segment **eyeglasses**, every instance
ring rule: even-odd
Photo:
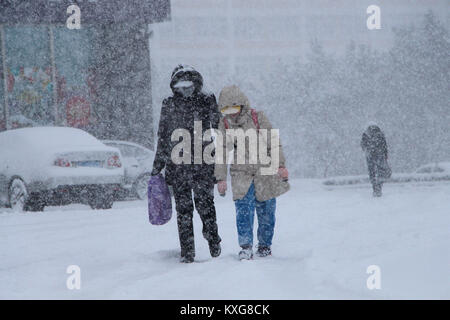
[[[234,105],[232,106],[226,106],[220,109],[221,113],[226,114],[234,114],[240,112],[243,106],[241,105]]]

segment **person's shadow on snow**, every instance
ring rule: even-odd
[[[154,260],[155,259],[162,261],[179,261],[180,257],[180,255],[179,250],[175,249],[171,249],[173,250],[160,250],[153,254],[155,256]]]

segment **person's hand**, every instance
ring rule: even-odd
[[[159,174],[160,172],[161,171],[154,168],[151,172],[150,174],[153,176],[155,176]]]
[[[226,194],[227,188],[227,182],[223,180],[218,182],[218,190],[220,195],[223,196]]]
[[[280,167],[278,170],[278,174],[281,179],[287,181],[289,177],[289,174],[287,169],[283,167]]]

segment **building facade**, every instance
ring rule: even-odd
[[[170,19],[170,0],[123,1],[99,0],[83,1],[34,0],[17,2],[5,1],[0,4],[0,131],[27,126],[68,126],[81,128],[100,138],[128,140],[153,148],[153,114],[151,88],[150,54],[148,25]],[[68,18],[67,8],[74,3],[80,7],[81,29],[70,29],[65,25]]]

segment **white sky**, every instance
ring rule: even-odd
[[[392,38],[391,27],[417,22],[428,9],[432,9],[446,24],[450,26],[450,0],[327,0],[248,0],[244,1],[230,0],[172,0],[172,21],[152,26],[155,31],[152,48],[166,57],[203,56],[227,56],[231,54],[239,56],[278,56],[282,55],[303,56],[308,51],[310,38],[318,38],[327,50],[341,52],[352,38],[358,43],[367,43],[382,50],[390,46]],[[368,30],[366,26],[367,15],[366,10],[372,3],[381,7],[381,30]]]
[[[341,54],[352,39],[358,44],[368,44],[379,50],[387,50],[392,44],[392,27],[419,22],[430,8],[448,28],[450,24],[450,0],[244,0],[171,0],[172,6],[171,21],[152,25],[153,33],[150,46],[153,68],[154,90],[154,100],[157,104],[169,92],[167,87],[172,69],[179,63],[190,64],[199,69],[207,79],[211,72],[223,74],[227,74],[236,67],[245,67],[251,72],[270,67],[278,59],[303,60],[309,51],[311,39],[317,38],[321,42],[328,53]],[[368,5],[377,4],[381,10],[381,30],[368,30],[366,24],[368,16],[366,12]]]

